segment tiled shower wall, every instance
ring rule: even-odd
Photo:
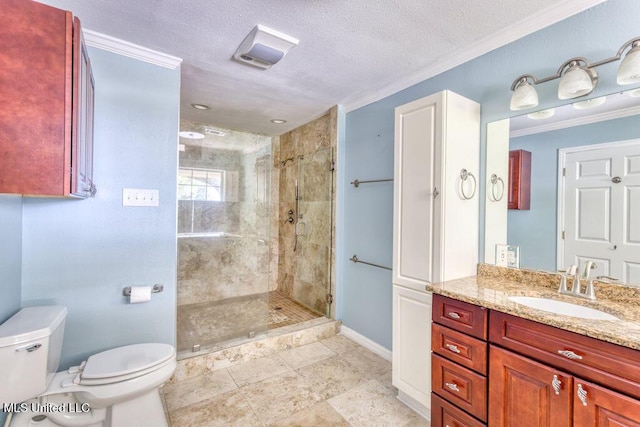
[[[269,231],[271,143],[271,137],[227,131],[224,137],[207,134],[204,139],[192,141],[181,139],[185,146],[179,157],[180,167],[200,168],[224,170],[228,177],[227,200],[223,202],[209,201],[178,201],[178,305],[208,302],[228,298],[268,292],[269,288]],[[204,132],[205,125],[183,121],[180,128]],[[193,216],[193,233],[208,233],[202,237],[186,237],[179,234],[190,231]],[[194,209],[192,216],[191,203]]]
[[[276,282],[278,290],[286,295],[323,314],[329,313],[326,298],[330,283],[335,283],[335,246],[334,242],[335,228],[335,176],[332,184],[319,181],[332,157],[320,154],[319,150],[332,149],[335,161],[335,149],[337,142],[337,107],[334,107],[324,116],[274,139],[273,147],[272,196],[272,241],[271,246],[272,284]],[[306,236],[299,237],[298,246],[294,252],[295,238],[295,229],[293,224],[286,222],[289,210],[295,210],[295,182],[297,178],[304,198],[300,202],[300,211],[305,213],[303,220],[308,226]],[[305,157],[304,164],[299,177],[297,158],[301,155]],[[290,158],[295,160],[283,163]],[[329,208],[331,213],[327,215]]]

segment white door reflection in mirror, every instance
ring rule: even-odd
[[[558,223],[559,234],[558,247],[558,268],[563,269],[573,264],[581,266],[588,260],[594,261],[598,267],[592,276],[607,276],[619,279],[624,282],[640,283],[640,140],[634,140],[562,149],[559,154]]]

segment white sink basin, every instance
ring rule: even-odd
[[[547,312],[586,319],[607,320],[620,320],[614,316],[596,309],[570,303],[545,298],[533,297],[515,296],[513,297],[508,297],[508,299],[518,304],[524,305],[531,308]]]

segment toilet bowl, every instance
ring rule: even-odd
[[[158,343],[135,344],[107,350],[93,355],[80,365],[55,373],[58,365],[66,307],[34,307],[21,310],[16,321],[9,320],[0,326],[0,377],[6,369],[7,386],[0,386],[0,402],[25,402],[14,406],[15,412],[10,425],[16,427],[32,426],[45,427],[52,426],[105,427],[168,426],[158,388],[172,376],[176,367],[176,353],[174,347],[168,344]],[[40,321],[32,319],[39,316]]]

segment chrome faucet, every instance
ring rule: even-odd
[[[587,279],[587,286],[584,295],[588,298],[594,300],[596,299],[594,286],[593,283],[593,278],[590,277],[590,271],[598,267],[593,261],[587,261],[585,264],[583,274],[584,278]]]
[[[596,268],[596,264],[592,261],[586,261],[581,275],[579,269],[575,264],[570,266],[562,277],[560,287],[558,293],[568,295],[596,300],[595,291],[592,278],[590,276],[590,271]],[[586,279],[587,283],[585,292],[583,294],[581,287],[581,279]],[[567,280],[569,277],[573,277],[573,283],[570,291],[567,286]]]

